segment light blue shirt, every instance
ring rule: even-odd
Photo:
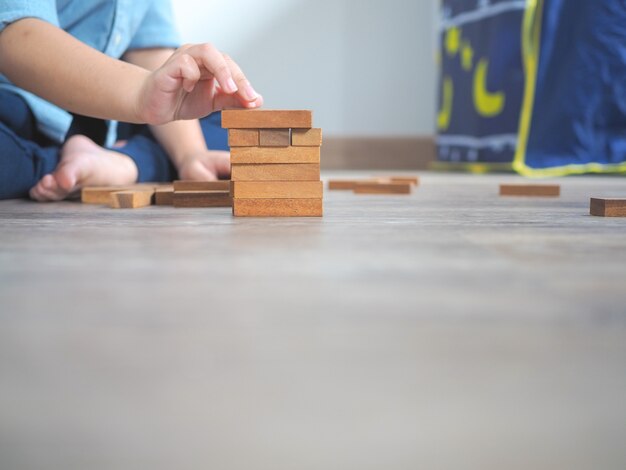
[[[162,47],[174,48],[180,45],[169,0],[30,0],[24,1],[0,0],[0,31],[13,22],[26,17],[41,19],[61,28],[84,43],[113,58],[119,58],[128,50],[145,48]],[[0,88],[8,89],[22,96],[28,103],[37,121],[40,131],[57,142],[62,142],[70,126],[72,118],[70,114],[49,102],[15,86],[4,76],[0,74]],[[108,141],[112,140],[115,126],[111,126]],[[88,64],[76,64],[77,68]]]

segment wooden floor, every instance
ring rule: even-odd
[[[178,209],[158,207],[124,211],[69,203],[37,204],[26,201],[0,201],[0,469],[229,469],[279,470],[552,469],[625,469],[626,459],[626,220],[589,217],[589,196],[626,196],[626,178],[581,177],[561,180],[562,196],[557,199],[498,198],[498,184],[516,177],[427,174],[413,196],[356,196],[349,193],[326,192],[324,219],[233,219],[228,209]]]

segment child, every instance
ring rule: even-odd
[[[264,100],[252,87],[236,63],[209,44],[179,46],[172,20],[171,8],[167,0],[140,0],[129,2],[114,0],[0,0],[0,74],[0,164],[0,199],[29,196],[38,201],[60,200],[86,185],[121,185],[144,181],[168,181],[175,179],[212,180],[229,173],[228,152],[209,150],[210,146],[227,149],[218,118],[205,117],[226,107],[257,108]],[[115,141],[116,126],[124,140]]]

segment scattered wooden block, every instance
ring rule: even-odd
[[[109,205],[111,201],[111,193],[119,191],[128,190],[128,187],[86,187],[81,190],[81,202],[87,204],[98,204]]]
[[[500,184],[500,196],[518,196],[541,197],[556,197],[560,196],[560,185],[550,184]]]
[[[590,214],[594,216],[609,217],[626,217],[626,199],[606,198],[590,198]]]
[[[410,183],[377,182],[358,182],[354,188],[354,193],[357,194],[403,194],[401,195],[411,194],[412,190],[412,184]]]
[[[369,183],[378,184],[385,181],[381,179],[368,179],[364,180],[328,180],[328,190],[346,190],[353,191],[358,184],[365,183]],[[385,180],[388,182],[390,180]]]
[[[233,164],[231,168],[231,181],[320,181],[320,164]]]
[[[315,199],[233,199],[233,215],[240,217],[323,217],[323,203],[320,197]]]
[[[171,186],[167,186],[156,188],[155,195],[155,205],[163,206],[168,205],[173,205],[173,200],[174,190],[173,186],[169,185]]]
[[[152,205],[154,199],[155,189],[136,189],[134,190],[130,190],[114,192],[110,194],[110,207],[118,209],[132,209],[144,207]]]
[[[289,147],[291,138],[289,129],[260,129],[259,132],[259,139],[261,147]]]
[[[116,186],[88,187],[82,188],[81,193],[81,202],[87,204],[96,204],[109,205],[110,201],[110,194],[114,192],[138,189],[152,189],[161,185],[161,183],[136,183],[128,185]]]
[[[292,129],[291,134],[291,145],[299,147],[320,147],[322,144],[322,129],[318,128],[313,128],[311,129]]]
[[[296,199],[300,198],[309,199],[321,199],[323,196],[323,185],[321,181],[240,181],[231,183],[231,194],[234,199]]]
[[[415,176],[416,177],[404,176],[390,176],[392,177],[387,177],[388,180],[393,183],[407,183],[412,185],[415,186],[419,185],[419,178]]]
[[[226,110],[222,111],[222,127],[230,129],[232,128],[241,129],[279,129],[302,128],[312,128],[312,112],[305,110],[238,110]]]
[[[178,181],[174,181],[173,185],[174,191],[219,191],[230,190],[230,180],[212,181],[184,181],[180,180]]]
[[[255,129],[228,129],[228,142],[230,147],[255,147],[259,146],[259,130]]]
[[[117,186],[87,187],[81,189],[81,202],[87,204],[96,204],[109,205],[111,200],[110,197],[111,193],[115,192],[142,189],[154,189],[161,186],[161,183],[137,183],[129,185]]]
[[[295,147],[273,148],[251,147],[241,147],[231,149],[231,164],[257,164],[280,163],[309,163],[320,164],[320,148],[310,147]]]
[[[173,206],[177,208],[196,208],[219,207],[232,207],[232,200],[230,196],[230,191],[215,190],[213,191],[175,191],[173,197]]]

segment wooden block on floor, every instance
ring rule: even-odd
[[[315,199],[233,199],[233,215],[237,217],[323,217],[323,202],[320,197]]]
[[[174,191],[219,191],[230,190],[230,180],[212,181],[186,181],[180,180],[178,181],[174,181],[173,185]]]
[[[231,168],[231,181],[320,181],[320,164],[233,164]]]
[[[307,163],[320,164],[320,148],[310,147],[295,147],[273,148],[251,147],[241,147],[231,149],[231,164],[258,164],[281,163]]]
[[[412,193],[412,184],[408,183],[378,182],[358,182],[354,188],[354,194],[384,194],[407,195]]]
[[[386,177],[390,182],[395,183],[408,183],[414,186],[420,185],[419,184],[419,178],[416,176],[389,176],[391,177]]]
[[[155,205],[164,206],[166,205],[169,206],[173,205],[173,201],[174,189],[172,185],[166,186],[156,188],[155,195]]]
[[[230,191],[218,190],[213,191],[175,191],[173,197],[173,206],[177,208],[198,208],[221,207],[232,207],[232,200],[230,196]]]
[[[81,202],[87,204],[98,204],[109,205],[111,201],[111,194],[114,192],[126,190],[129,188],[127,187],[86,187],[81,190]]]
[[[255,147],[259,146],[259,129],[228,129],[228,142],[230,147]]]
[[[93,204],[110,205],[111,199],[110,197],[111,193],[115,192],[139,189],[153,189],[162,185],[160,183],[136,183],[128,185],[118,186],[86,187],[81,189],[81,202],[87,204]]]
[[[594,216],[611,217],[626,217],[626,199],[606,198],[590,198],[590,214]]]
[[[328,190],[346,190],[353,191],[358,184],[367,183],[378,184],[385,181],[381,179],[366,179],[362,180],[328,180]]]
[[[132,209],[150,206],[154,202],[155,189],[133,189],[135,190],[130,190],[114,192],[110,194],[110,207],[118,209]]]
[[[290,145],[291,138],[289,129],[260,129],[259,132],[259,139],[261,147],[289,147]]]
[[[292,129],[291,134],[291,145],[298,147],[320,147],[322,144],[322,129],[318,128],[313,128],[311,129]]]
[[[234,199],[302,199],[321,199],[323,196],[323,183],[320,181],[233,181],[231,187],[231,194]]]
[[[232,128],[241,129],[275,129],[308,128],[312,128],[312,112],[307,110],[245,110],[237,109],[235,110],[226,110],[222,111],[222,127],[230,129]]]
[[[518,196],[541,197],[558,197],[560,194],[560,185],[552,184],[500,184],[500,196]]]

